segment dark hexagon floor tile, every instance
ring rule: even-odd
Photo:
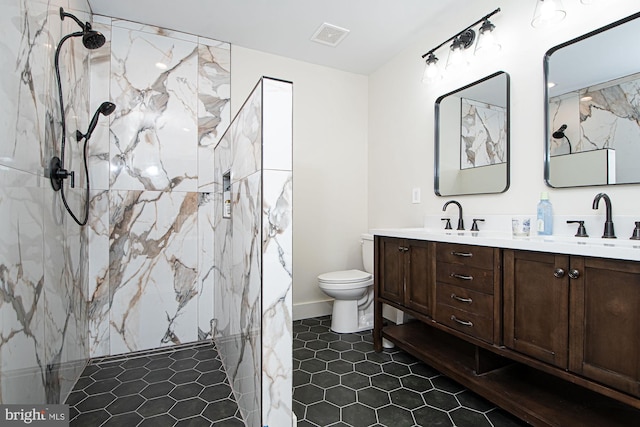
[[[352,344],[354,350],[356,350],[364,353],[371,352],[373,351],[373,347],[371,343],[363,341],[361,342],[357,342]]]
[[[315,357],[318,359],[323,360],[328,362],[330,361],[339,360],[340,358],[340,353],[336,351],[329,349],[323,349],[325,350],[316,351]]]
[[[318,339],[328,342],[340,341],[340,335],[336,333],[332,332],[326,332],[318,335]]]
[[[140,423],[144,418],[138,414],[134,412],[130,412],[124,414],[116,415],[110,418],[106,423],[102,424],[103,427],[114,427],[131,426],[135,426]]]
[[[224,371],[219,370],[217,371],[213,371],[204,373],[199,376],[196,381],[204,386],[222,383],[226,383],[227,379],[226,375]]]
[[[181,371],[176,373],[168,379],[168,380],[177,385],[182,384],[193,382],[201,376],[200,372],[193,370],[187,370],[185,371]]]
[[[453,393],[457,393],[466,389],[461,385],[455,381],[445,376],[441,375],[441,376],[431,379],[432,382],[435,388]]]
[[[125,361],[121,363],[121,366],[126,369],[132,369],[146,365],[151,359],[145,356],[141,356],[143,357],[136,357],[128,359]]]
[[[112,393],[118,397],[141,393],[140,392],[148,385],[145,381],[141,380],[136,380],[127,382],[121,384],[111,391]]]
[[[125,370],[120,366],[111,366],[106,368],[100,369],[90,375],[94,380],[99,381],[106,380],[114,378]]]
[[[237,404],[234,400],[230,399],[224,399],[216,402],[210,403],[205,407],[201,414],[216,425],[222,425],[225,423],[220,421],[234,416],[238,412],[238,408]]]
[[[222,367],[222,362],[216,359],[211,359],[209,360],[199,361],[195,367],[195,369],[203,373],[221,369]]]
[[[369,377],[357,372],[351,372],[340,377],[341,384],[350,388],[357,390],[367,387],[371,385]]]
[[[354,403],[356,400],[356,391],[353,390],[340,385],[329,388],[325,391],[325,400],[339,407],[342,407]]]
[[[293,358],[298,360],[305,361],[303,360],[313,359],[315,356],[315,351],[311,350],[307,348],[301,348],[299,349],[293,350]]]
[[[431,379],[437,377],[441,375],[438,371],[423,363],[419,363],[411,366],[410,369],[412,373]]]
[[[452,419],[454,423],[457,427],[493,427],[487,418],[481,413],[465,408],[459,408],[450,412],[449,414]]]
[[[380,364],[375,363],[368,361],[364,361],[353,364],[356,371],[368,375],[373,375],[378,374],[382,372],[382,368]]]
[[[193,348],[185,348],[187,349],[183,349],[175,351],[171,353],[170,353],[169,357],[174,360],[179,360],[183,359],[190,358],[196,354],[197,350]]]
[[[147,374],[142,378],[149,383],[153,383],[160,382],[168,380],[171,376],[175,374],[173,370],[166,368],[158,369],[152,371]]]
[[[415,425],[413,416],[411,412],[407,410],[397,406],[393,405],[389,405],[384,407],[377,410],[378,420],[381,424],[389,426],[400,427],[411,427]]]
[[[390,404],[390,400],[389,393],[373,387],[370,387],[357,391],[357,401],[375,409],[380,408],[389,404]]]
[[[413,356],[409,354],[402,351],[397,352],[392,354],[392,358],[395,362],[402,363],[406,365],[412,365],[416,363],[419,363],[419,360]]]
[[[480,412],[485,412],[490,410],[495,407],[490,402],[471,391],[467,390],[462,392],[455,395],[462,406],[476,410]]]
[[[412,374],[403,377],[400,380],[403,386],[403,387],[419,392],[425,392],[434,388],[430,380],[426,378]]]
[[[209,421],[203,417],[198,415],[199,416],[189,418],[187,419],[180,420],[174,425],[177,427],[201,427],[210,425]]]
[[[318,335],[317,333],[305,332],[303,333],[299,333],[297,336],[298,339],[305,341],[309,341],[313,340],[318,339]]]
[[[218,357],[218,353],[215,349],[211,348],[205,348],[197,351],[193,356],[194,359],[201,361],[203,361],[215,359]]]
[[[226,384],[215,384],[217,385],[212,385],[205,388],[202,391],[199,395],[202,399],[208,402],[211,402],[226,398],[232,397],[232,391],[230,387]]]
[[[294,369],[294,373],[292,381],[293,388],[302,385],[307,384],[311,382],[311,374],[305,372],[298,369]]]
[[[308,405],[322,400],[324,396],[324,390],[315,385],[311,384],[308,384],[303,386],[294,388],[293,397],[296,400],[304,404]]]
[[[116,387],[122,383],[114,378],[109,379],[100,380],[87,387],[84,391],[89,395],[94,395],[102,393],[113,390]]]
[[[172,427],[176,422],[175,418],[167,414],[163,414],[149,418],[145,418],[145,420],[140,424],[136,427]]]
[[[168,396],[161,396],[147,401],[142,404],[136,411],[145,417],[151,417],[162,414],[167,412],[175,405],[176,401]]]
[[[150,370],[154,370],[164,368],[166,368],[171,365],[174,361],[174,360],[167,358],[161,358],[159,359],[153,359],[148,362],[145,366],[146,368]]]
[[[181,359],[176,361],[169,366],[169,368],[174,370],[175,371],[183,371],[185,370],[192,369],[200,362],[192,358],[188,358],[186,359]]]
[[[404,388],[400,388],[400,389],[390,392],[390,396],[392,403],[403,408],[411,410],[424,406],[425,403],[423,399],[421,394],[415,392]]]
[[[106,408],[109,413],[113,415],[121,414],[134,411],[143,403],[146,401],[144,398],[138,395],[132,395],[124,398],[119,398],[115,400],[108,406]]]
[[[176,386],[170,393],[169,395],[173,398],[177,400],[182,400],[198,396],[204,388],[201,384],[195,383],[191,382],[193,383],[189,383]]]
[[[444,411],[449,411],[460,406],[459,402],[456,399],[453,395],[436,389],[427,392],[423,395],[425,402],[429,405]]]
[[[328,343],[328,347],[336,351],[343,352],[343,351],[352,350],[352,345],[353,344],[342,341],[337,340],[339,341],[335,341]]]
[[[87,376],[81,376],[76,382],[74,385],[74,390],[80,390],[84,389],[89,386],[95,382],[91,377]]]
[[[182,419],[186,419],[192,417],[196,414],[200,414],[207,405],[202,399],[195,397],[190,399],[184,400],[178,402],[173,406],[169,412],[169,414],[179,420]]]
[[[420,408],[413,411],[413,415],[415,419],[416,424],[420,426],[445,427],[450,427],[453,425],[452,421],[447,413],[431,407],[426,406],[421,408]]]
[[[340,421],[340,409],[337,407],[325,401],[322,401],[308,406],[306,413],[306,420],[310,421],[320,426],[328,426],[339,421]]]
[[[388,362],[390,363],[382,364],[382,368],[384,372],[392,375],[397,377],[401,377],[410,374],[410,370],[408,366],[395,362]]]
[[[399,379],[391,375],[382,373],[384,374],[378,374],[371,377],[371,382],[372,386],[388,391],[396,390],[402,386]]]
[[[176,385],[166,382],[157,383],[151,384],[146,387],[141,391],[141,395],[149,399],[161,396],[168,395],[175,386]]]
[[[351,343],[357,343],[362,341],[362,337],[360,335],[354,334],[340,334],[340,340],[343,341]]]
[[[347,361],[355,363],[358,362],[365,360],[366,357],[364,353],[358,351],[352,350],[347,350],[349,351],[344,351],[340,353],[340,358]]]
[[[116,399],[116,398],[112,393],[109,392],[90,396],[75,406],[82,413],[96,410],[103,409]]]
[[[315,359],[309,359],[311,360],[306,360],[301,363],[300,369],[307,372],[312,373],[320,372],[321,371],[326,370],[328,364],[324,361]]]
[[[326,348],[330,346],[328,342],[319,340],[315,339],[317,340],[312,340],[305,343],[305,347],[314,351],[326,349]]]
[[[327,363],[327,369],[332,372],[339,374],[345,374],[354,371],[354,364],[350,362],[342,360],[336,360]]]
[[[342,408],[342,420],[352,426],[369,426],[377,422],[377,418],[375,410],[361,404],[355,403]]]
[[[75,419],[70,422],[70,426],[73,427],[98,426],[105,422],[106,420],[110,418],[110,414],[104,409],[103,409],[93,411],[89,412],[83,412],[78,415]]]
[[[371,352],[366,354],[367,361],[368,360],[369,360],[373,362],[381,363],[380,364],[388,362],[392,360],[390,354],[382,352],[381,353]]]
[[[78,403],[88,397],[87,393],[86,393],[82,390],[78,390],[71,392],[68,396],[65,402],[65,404],[72,406],[76,405]]]
[[[340,384],[340,377],[336,374],[332,372],[326,371],[320,371],[322,372],[314,373],[311,377],[311,383],[312,383],[322,388],[328,388]]]

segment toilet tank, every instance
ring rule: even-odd
[[[374,274],[374,248],[373,235],[369,234],[362,234],[361,236],[362,254],[364,270],[369,273]]]

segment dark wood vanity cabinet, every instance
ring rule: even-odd
[[[499,342],[500,336],[500,307],[498,298],[500,286],[500,250],[487,247],[446,243],[436,243],[436,304],[434,318],[437,322],[464,333],[490,343]]]
[[[505,346],[566,370],[568,363],[569,297],[569,278],[565,271],[570,257],[545,253],[508,250],[503,252],[504,268],[504,342]]]
[[[382,351],[382,338],[386,338],[451,378],[531,424],[537,426],[635,426],[640,424],[640,262],[614,260],[529,251],[375,236],[375,317],[373,337],[375,351]],[[382,304],[390,304],[418,319],[398,325],[383,325]]]
[[[570,279],[570,320],[569,343],[569,369],[581,375],[640,398],[640,263],[636,262],[589,258],[571,257],[571,270],[577,277]]]
[[[375,243],[377,250],[376,263],[378,274],[376,289],[378,297],[411,309],[426,316],[431,316],[432,289],[429,284],[431,271],[430,265],[432,244],[426,241],[385,237],[377,237]]]
[[[504,344],[508,347],[537,359],[630,394],[640,397],[640,263],[635,262],[522,251],[504,250]]]

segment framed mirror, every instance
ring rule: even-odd
[[[506,191],[509,186],[509,74],[500,71],[438,98],[435,104],[435,160],[434,189],[436,194],[440,196],[498,193]]]
[[[552,187],[570,187],[640,183],[640,94],[640,12],[631,16],[550,49],[544,58],[545,84],[546,131],[545,140],[545,182]]]

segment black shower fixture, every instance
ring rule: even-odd
[[[84,139],[83,152],[84,171],[86,178],[86,193],[84,202],[84,213],[82,220],[78,218],[69,207],[65,195],[63,183],[64,179],[70,178],[70,188],[75,187],[75,172],[64,168],[65,161],[66,135],[66,120],[59,65],[59,59],[61,48],[65,41],[73,37],[82,37],[83,46],[91,50],[102,47],[106,41],[105,37],[99,32],[94,30],[89,22],[82,23],[76,16],[67,12],[61,7],[59,11],[61,21],[67,17],[71,18],[79,25],[82,30],[68,34],[62,37],[57,46],[55,53],[54,64],[61,117],[61,133],[60,156],[54,156],[49,162],[49,175],[52,187],[56,191],[60,191],[62,200],[65,208],[77,224],[81,226],[86,225],[89,215],[90,181],[88,172],[87,153],[87,143],[96,126],[100,115],[108,116],[115,111],[116,105],[110,102],[103,102],[92,117],[87,132],[83,134],[77,130],[75,135],[78,142]]]
[[[116,107],[113,103],[106,101],[101,104],[96,111],[93,116],[90,122],[88,129],[84,135],[78,130],[76,130],[76,139],[79,143],[83,138],[86,140],[90,139],[91,135],[95,128],[97,124],[98,120],[100,114],[107,116],[111,114],[115,111]]]
[[[559,129],[552,133],[552,137],[555,139],[560,139],[565,138],[567,141],[569,148],[569,154],[572,154],[572,147],[569,139],[564,133],[567,128],[567,124],[563,124]]]

